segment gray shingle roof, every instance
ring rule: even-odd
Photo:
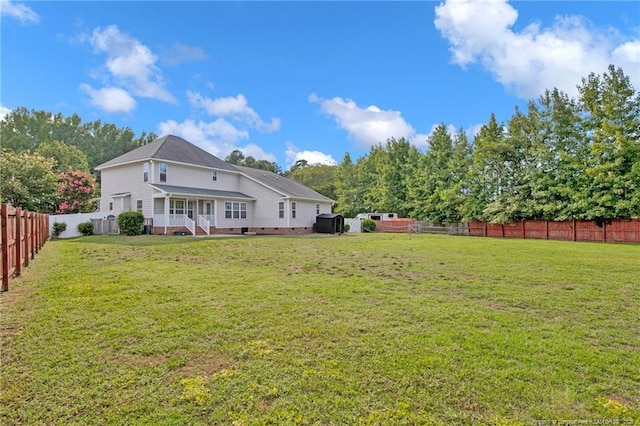
[[[311,199],[326,202],[332,202],[333,200],[299,183],[287,178],[265,170],[255,169],[242,166],[234,166],[247,176],[272,188],[286,196],[294,198]]]
[[[179,137],[171,135],[167,135],[141,147],[126,153],[102,164],[96,167],[97,170],[121,164],[152,159],[164,160],[209,167],[223,170],[238,171],[234,166],[211,154],[191,143]]]
[[[254,198],[240,192],[216,190],[199,188],[185,187],[168,185],[152,184],[151,186],[164,192],[176,195],[183,195],[188,196],[190,195],[217,198],[217,197],[236,198],[242,198],[250,200],[254,200]]]

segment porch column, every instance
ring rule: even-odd
[[[164,234],[167,234],[168,229],[169,215],[169,203],[170,197],[168,194],[164,199]]]
[[[214,223],[214,227],[217,228],[218,214],[217,209],[218,201],[219,200],[215,199],[212,201],[213,205]]]

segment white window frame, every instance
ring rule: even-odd
[[[143,180],[144,182],[148,182],[149,178],[149,164],[150,163],[147,162],[143,163]]]
[[[185,214],[186,206],[186,200],[182,199],[177,199],[171,198],[169,202],[169,214],[172,215],[183,215]]]
[[[143,210],[143,200],[136,200],[136,210],[140,212],[144,211]]]
[[[160,182],[162,182],[166,183],[167,181],[168,168],[167,163],[161,162],[159,165],[159,174]],[[163,170],[164,168],[164,172]]]
[[[316,215],[319,215],[320,213],[320,205],[318,202],[316,205]]]
[[[297,205],[295,201],[292,201],[291,204],[291,217],[294,219],[296,219],[297,213]]]
[[[216,182],[217,180],[217,171],[213,170],[215,171],[212,171],[212,181]]]
[[[284,201],[280,201],[278,205],[279,211],[279,218],[281,219],[285,218],[285,205]]]
[[[225,201],[224,205],[225,207],[225,219],[247,219],[247,202],[239,202]]]

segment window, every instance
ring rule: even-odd
[[[319,215],[320,213],[320,204],[316,204],[316,215]]]
[[[146,182],[148,181],[149,171],[149,163],[144,162],[146,163],[143,164],[143,181]]]
[[[291,208],[292,218],[296,219],[296,202],[292,202],[291,204]]]
[[[212,171],[212,181],[217,181],[217,171]]]
[[[167,164],[165,163],[160,163],[159,167],[160,173],[160,182],[167,182]]]
[[[143,201],[141,200],[137,200],[136,206],[137,210],[138,211],[142,212],[143,208]]]
[[[187,206],[186,213],[189,218],[192,219],[194,218],[194,201],[190,200],[188,201],[187,202]]]
[[[184,213],[185,204],[184,200],[180,200],[170,199],[169,211],[170,215],[183,215]]]
[[[285,203],[283,202],[279,202],[279,218],[281,218],[281,219],[285,217]]]
[[[243,202],[225,202],[225,219],[247,219],[247,203]]]
[[[109,211],[113,211],[113,202],[109,202]]]

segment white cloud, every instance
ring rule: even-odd
[[[87,84],[81,84],[79,88],[89,95],[91,105],[99,108],[108,113],[129,113],[135,109],[137,105],[135,100],[126,90],[116,87],[107,87],[99,89],[95,89]]]
[[[0,104],[0,121],[3,121],[6,116],[11,112],[11,109],[8,108],[3,105]]]
[[[542,28],[539,23],[531,23],[519,33],[511,29],[518,17],[518,11],[505,0],[447,0],[435,8],[435,26],[450,43],[454,63],[464,67],[470,64],[479,63],[493,74],[496,80],[523,98],[535,98],[546,90],[556,87],[571,95],[577,94],[576,86],[589,72],[604,73],[608,65],[612,63],[622,68],[636,87],[640,81],[640,39],[628,40],[616,47],[615,32],[594,28],[585,18],[577,16],[557,16],[550,27]]]
[[[248,131],[236,128],[236,127],[221,117],[212,122],[198,121],[187,119],[182,122],[178,122],[174,120],[169,120],[159,123],[158,128],[158,133],[162,135],[171,134],[177,135],[182,137],[214,155],[224,159],[229,154],[234,150],[238,149],[242,151],[246,157],[250,155],[257,159],[263,159],[271,162],[275,161],[275,155],[264,152],[258,145],[248,143],[244,147],[238,144],[250,137]]]
[[[301,151],[291,142],[286,142],[286,159],[289,167],[299,160],[306,160],[310,164],[314,164],[337,165],[338,163],[331,155],[318,151],[311,151],[305,150]]]
[[[278,117],[271,118],[271,122],[266,122],[248,105],[248,101],[244,95],[240,94],[235,97],[224,97],[213,99],[202,96],[201,94],[188,91],[187,96],[192,107],[202,109],[212,116],[227,117],[263,132],[269,133],[280,129],[281,121]]]
[[[0,0],[0,16],[6,16],[12,18],[18,19],[21,23],[38,23],[40,18],[38,14],[32,10],[32,9],[21,2],[14,2],[10,0]]]
[[[320,105],[321,111],[335,120],[340,127],[346,130],[349,136],[361,148],[367,148],[380,143],[384,143],[390,138],[412,140],[417,135],[415,129],[404,119],[399,111],[383,110],[374,105],[363,107],[357,105],[353,100],[336,97],[329,99],[320,98],[315,94],[309,95],[309,101]]]
[[[177,103],[176,99],[167,91],[161,72],[155,64],[158,59],[148,47],[126,33],[119,30],[118,26],[112,25],[105,28],[95,28],[89,41],[96,53],[107,53],[106,68],[116,84],[126,89],[135,96],[150,98],[170,103]]]
[[[175,43],[168,48],[162,48],[160,54],[162,63],[172,66],[187,62],[195,62],[203,60],[207,58],[207,56],[203,49],[199,47],[190,46],[180,43]]]

